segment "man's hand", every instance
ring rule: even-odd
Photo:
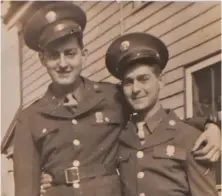
[[[40,190],[41,196],[43,196],[47,190],[48,189],[51,187],[52,178],[51,175],[44,173],[42,173],[41,178],[40,185],[41,183]]]
[[[201,160],[211,162],[215,162],[219,159],[221,152],[221,136],[219,127],[212,123],[208,123],[205,127],[206,130],[203,132],[197,140],[192,150],[195,158],[197,160]]]

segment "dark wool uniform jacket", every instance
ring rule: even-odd
[[[22,112],[15,129],[14,152],[15,195],[16,196],[40,196],[40,176],[42,171],[52,175],[55,183],[51,188],[47,190],[45,196],[109,196],[120,195],[120,182],[117,174],[106,176],[100,176],[81,181],[79,189],[64,184],[63,171],[77,163],[82,167],[104,164],[115,164],[118,147],[118,140],[122,127],[123,119],[122,110],[116,86],[108,83],[97,83],[84,79],[85,91],[83,100],[79,103],[76,112],[73,113],[65,108],[62,104],[59,104],[49,89],[45,96]]]
[[[124,196],[217,196],[214,172],[212,165],[205,165],[202,163],[195,161],[192,155],[191,150],[196,140],[199,136],[201,132],[197,129],[188,125],[177,117],[173,111],[166,112],[164,111],[165,114],[160,121],[157,117],[155,127],[152,134],[145,136],[145,144],[141,144],[136,130],[136,126],[130,120],[128,123],[120,138],[121,141],[119,159],[119,168]]]
[[[15,196],[40,196],[40,176],[42,171],[53,175],[53,184],[52,188],[48,189],[45,196],[115,196],[120,195],[120,183],[118,175],[105,175],[96,177],[81,181],[79,188],[74,188],[65,184],[64,179],[63,171],[77,163],[84,167],[102,164],[115,164],[116,160],[120,134],[126,121],[122,112],[122,108],[123,102],[121,94],[115,85],[106,83],[100,83],[94,82],[84,79],[85,89],[85,94],[83,99],[78,105],[77,110],[73,113],[59,103],[49,88],[45,96],[23,111],[19,118],[15,129],[14,148],[14,164],[15,186]],[[203,126],[205,121],[200,121],[196,120],[191,123]],[[131,189],[136,185],[133,182]],[[132,172],[135,168],[130,168]]]

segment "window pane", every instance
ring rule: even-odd
[[[215,64],[206,68],[199,70],[193,73],[193,105],[194,116],[204,116],[209,117],[209,116],[213,119],[222,120],[220,119],[221,107],[221,62],[219,62]],[[217,184],[221,184],[221,160],[216,163],[216,178]]]

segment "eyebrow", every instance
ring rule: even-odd
[[[58,51],[53,48],[54,49],[49,49],[44,51],[44,52],[51,53],[59,53],[59,51]],[[62,52],[67,52],[71,50],[73,50],[77,51],[77,48],[69,48],[65,50]]]
[[[141,77],[145,77],[150,75],[148,74],[143,74],[139,75],[135,78],[130,77],[126,77],[125,80],[130,80],[137,79]]]

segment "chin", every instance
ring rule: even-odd
[[[60,85],[70,85],[74,83],[74,81],[66,80],[57,80],[56,83]]]
[[[139,112],[140,111],[146,110],[147,108],[148,107],[140,104],[132,104],[132,106],[134,110]]]

